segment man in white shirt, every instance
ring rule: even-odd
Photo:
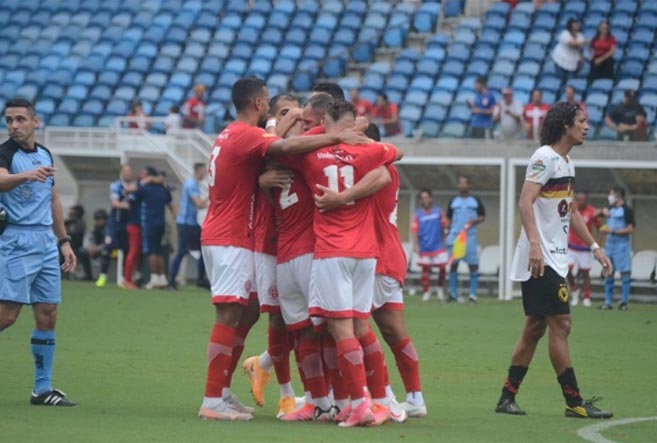
[[[525,138],[523,122],[523,104],[513,99],[513,92],[511,88],[504,88],[502,91],[503,100],[496,106],[493,116],[495,121],[499,123],[497,133],[503,140],[516,140]]]
[[[572,148],[583,143],[589,128],[586,116],[577,104],[559,103],[547,113],[541,133],[541,147],[535,152],[530,161],[518,206],[523,227],[511,268],[511,280],[521,282],[523,305],[526,317],[524,328],[514,350],[502,393],[495,412],[516,415],[526,414],[515,402],[515,397],[542,336],[549,329],[549,355],[566,403],[565,416],[583,418],[611,418],[613,414],[596,408],[591,401],[584,401],[581,397],[568,349],[568,337],[571,326],[568,288],[565,280],[568,270],[568,236],[570,228],[588,245],[607,274],[611,271],[611,263],[600,247],[594,241],[578,211],[572,211],[574,188],[575,169],[568,155]]]

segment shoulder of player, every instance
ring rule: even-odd
[[[18,146],[11,138],[0,144],[0,155],[8,164],[11,163],[13,156],[18,150]]]

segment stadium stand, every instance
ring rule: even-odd
[[[463,137],[467,132],[470,116],[464,100],[472,94],[474,77],[486,76],[492,92],[498,96],[502,87],[513,86],[518,100],[526,99],[534,86],[543,89],[547,103],[561,99],[565,85],[557,79],[550,53],[568,18],[579,17],[585,37],[592,37],[600,20],[609,20],[618,44],[615,60],[616,81],[598,80],[587,86],[588,65],[572,81],[590,111],[594,138],[611,139],[615,135],[605,127],[602,118],[624,89],[639,90],[638,99],[647,111],[649,127],[654,128],[657,106],[657,65],[656,51],[657,6],[649,0],[576,0],[545,4],[538,11],[532,2],[520,2],[513,11],[507,2],[494,3],[482,17],[463,17],[464,0],[410,2],[363,0],[345,2],[336,0],[312,1],[160,0],[103,2],[99,0],[72,1],[5,0],[0,15],[0,53],[4,54],[0,75],[0,104],[16,94],[44,103],[38,106],[45,125],[70,125],[99,126],[111,124],[113,117],[124,115],[133,99],[140,99],[147,114],[164,116],[172,104],[181,105],[197,82],[206,83],[210,108],[218,112],[208,119],[207,131],[218,131],[230,107],[229,87],[238,76],[253,75],[266,79],[272,95],[290,89],[306,93],[317,79],[326,78],[361,88],[362,98],[373,100],[377,91],[384,90],[400,106],[404,131],[409,137],[421,128],[425,136]]]

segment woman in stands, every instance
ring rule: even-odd
[[[608,21],[603,21],[599,24],[597,32],[590,43],[591,52],[590,57],[591,65],[588,80],[590,82],[600,78],[610,79],[614,79],[614,61],[613,57],[617,46],[616,40],[610,32]]]
[[[556,66],[556,73],[562,82],[566,82],[570,76],[574,75],[581,67],[583,59],[582,54],[583,48],[586,43],[586,39],[580,31],[580,22],[572,17],[568,21],[565,29],[559,34],[558,42],[553,51],[552,58]]]

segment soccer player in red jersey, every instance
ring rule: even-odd
[[[421,390],[418,355],[408,334],[403,315],[403,294],[402,290],[406,275],[407,263],[396,222],[399,185],[399,174],[393,165],[386,166],[392,181],[372,196],[374,211],[374,220],[380,252],[376,270],[372,315],[384,339],[393,352],[402,379],[407,392],[407,399],[399,408],[389,383],[387,372],[385,382],[387,401],[394,421],[403,422],[408,417],[424,417],[427,413]],[[315,199],[318,207],[322,210],[330,210],[368,194],[360,193],[359,184],[350,189],[339,193],[323,188],[324,195]],[[368,130],[365,134],[376,140],[380,138],[378,130],[371,134]]]
[[[370,199],[365,198],[326,213],[315,210],[313,224],[315,243],[310,284],[310,314],[327,319],[329,331],[336,341],[338,361],[341,374],[346,381],[351,399],[351,410],[349,416],[339,425],[346,427],[369,424],[375,420],[370,399],[366,395],[366,380],[363,346],[359,340],[370,332],[368,320],[372,303],[372,292],[378,247],[372,221],[373,210]],[[309,187],[314,187],[318,184],[327,184],[330,189],[337,190],[350,188],[368,172],[396,160],[400,156],[395,148],[383,144],[373,143],[362,148],[343,144],[323,148],[313,153],[298,157],[281,159],[281,163],[301,173]],[[356,115],[352,104],[342,101],[335,103],[330,107],[325,120],[326,134],[337,133],[354,126]],[[379,358],[383,364],[383,354]]]
[[[257,127],[265,123],[269,108],[269,96],[263,81],[253,78],[243,78],[234,84],[232,90],[232,100],[238,114],[236,121],[227,126],[217,138],[210,157],[209,174],[209,209],[202,229],[201,244],[211,283],[212,301],[215,306],[216,318],[208,346],[208,370],[204,400],[199,412],[200,418],[222,420],[250,420],[253,412],[239,403],[230,390],[230,381],[239,355],[239,343],[236,339],[238,329],[248,330],[249,325],[242,324],[243,311],[249,300],[254,274],[253,247],[253,204],[258,175],[261,169],[265,155],[298,155],[335,143],[365,144],[368,139],[353,130],[342,131],[339,135],[331,134],[281,139]]]
[[[194,96],[190,97],[185,103],[183,107],[183,128],[193,129],[195,128],[202,129],[205,122],[205,110],[206,104],[204,98],[206,90],[204,84],[198,84],[194,86]]]
[[[569,233],[568,242],[568,272],[567,279],[572,297],[571,306],[577,306],[579,302],[579,298],[577,292],[577,284],[572,271],[576,263],[583,280],[582,291],[583,304],[586,308],[591,306],[590,292],[590,277],[589,273],[594,259],[593,254],[590,249],[582,239],[571,229]],[[602,225],[602,219],[596,216],[598,211],[588,203],[588,194],[585,192],[578,192],[575,197],[576,199],[576,208],[584,222],[589,232],[591,232],[594,225],[599,229]]]

